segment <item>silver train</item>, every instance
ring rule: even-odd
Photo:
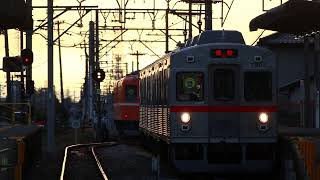
[[[263,48],[245,45],[241,32],[233,31],[206,31],[195,37],[182,48],[168,54],[146,67],[140,71],[140,91],[141,99],[139,128],[145,139],[152,143],[155,150],[165,149],[169,159],[176,169],[183,172],[239,173],[262,172],[269,172],[274,168],[276,160],[277,128],[277,74],[276,67],[277,63],[275,55],[270,51]]]

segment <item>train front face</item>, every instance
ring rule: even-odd
[[[119,97],[117,103],[116,102],[114,106],[115,112],[115,123],[118,131],[123,134],[130,135],[138,135],[139,121],[139,100],[140,102],[139,93],[139,81],[138,77],[134,76],[126,76],[122,81],[121,87],[119,89]]]
[[[208,44],[188,48],[176,53],[171,56],[171,73],[173,78],[170,85],[176,92],[171,103],[171,138],[170,155],[177,169],[184,172],[239,173],[262,172],[270,172],[274,166],[276,158],[275,153],[277,138],[277,88],[276,59],[271,51],[260,48],[237,44]]]

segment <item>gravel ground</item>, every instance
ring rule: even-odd
[[[261,179],[261,176],[256,178],[236,177],[229,178],[221,177],[213,177],[202,175],[188,175],[183,177],[171,172],[164,162],[161,163],[161,168],[159,177],[154,173],[152,171],[152,155],[139,143],[130,142],[129,144],[124,141],[120,141],[120,144],[115,146],[102,148],[98,148],[96,152],[107,175],[110,180],[187,180],[229,180],[242,179],[246,180],[251,179]],[[58,180],[60,177],[61,167],[64,154],[64,148],[69,145],[74,144],[74,131],[71,129],[65,129],[57,132],[56,137],[57,147],[54,153],[50,154],[46,153],[46,132],[43,136],[43,147],[42,145],[43,152],[42,157],[25,175],[24,179],[29,180]],[[102,179],[96,175],[99,173],[95,167],[95,162],[87,156],[82,156],[86,150],[74,153],[72,156],[79,158],[78,160],[74,161],[77,166],[72,173],[67,175],[65,179],[68,180],[91,180]],[[79,133],[79,143],[88,143],[93,142],[94,138],[92,129],[87,129]],[[86,163],[82,163],[84,159]]]
[[[125,145],[126,144],[121,144],[116,146],[102,149],[98,149],[101,162],[103,166],[108,177],[112,180],[147,180],[156,179],[156,176],[152,173],[151,166],[151,155],[141,148],[140,147]]]
[[[56,150],[52,153],[47,153],[46,148],[46,143],[47,139],[45,130],[43,133],[42,141],[43,139],[42,147],[42,151],[43,151],[41,159],[34,164],[34,166],[29,169],[24,176],[24,180],[57,180],[60,178],[61,166],[64,154],[64,150],[66,146],[74,144],[74,129],[59,129],[56,133]],[[93,135],[92,129],[87,129],[83,130],[79,130],[79,143],[87,143],[92,142],[94,138]]]

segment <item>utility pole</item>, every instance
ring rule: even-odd
[[[193,38],[192,37],[192,0],[190,0],[189,3],[189,39]]]
[[[89,56],[88,56],[86,44],[85,45],[84,47],[85,51],[85,74],[86,72],[85,79],[85,108],[86,106],[85,110],[86,120],[88,119],[89,115],[89,100],[88,95],[89,97]],[[84,122],[83,124],[85,124]]]
[[[53,0],[48,0],[48,10],[47,8],[48,16],[48,90],[47,111],[47,123],[48,131],[47,129],[48,134],[47,136],[48,140],[47,145],[47,151],[50,152],[54,152],[55,150],[55,114],[54,91],[53,86],[54,80],[53,71],[54,73],[53,60]]]
[[[134,72],[134,61],[132,61],[132,72]]]
[[[93,76],[94,57],[95,48],[94,45],[95,45],[94,38],[94,23],[95,22],[91,21],[89,23],[89,84],[89,120],[91,122],[93,122],[93,79],[92,74]]]
[[[165,31],[166,38],[165,42],[166,40],[166,49],[165,53],[168,53],[169,51],[169,4],[170,0],[167,0],[167,6],[165,19],[166,23],[165,22],[166,26]]]
[[[136,56],[137,60],[136,58],[137,70],[138,72],[139,70],[139,56],[142,56],[146,54],[144,53],[139,53],[139,51],[136,51],[136,53],[131,53],[130,55]]]
[[[6,72],[6,76],[7,88],[7,102],[10,103],[11,101],[11,87],[10,72]],[[9,55],[9,44],[8,31],[6,30],[4,31],[5,41],[5,56],[8,57],[9,57],[10,53]]]
[[[98,117],[97,124],[97,140],[100,141],[102,136],[102,128],[101,115],[101,111],[100,94],[101,93],[100,86],[100,82],[96,82],[97,94],[97,119]],[[100,68],[99,59],[99,10],[96,10],[96,24],[95,35],[96,39],[95,44],[96,52],[95,50],[96,60],[96,68],[94,69],[98,69]]]
[[[63,82],[63,74],[62,63],[61,44],[61,36],[58,40],[59,52],[59,58],[60,74],[60,87],[61,93],[60,91],[61,97],[61,103],[64,108],[65,106],[64,101],[64,97]],[[57,23],[58,29],[57,28],[58,32],[58,38],[60,35],[60,23],[62,22],[58,21]]]
[[[32,41],[33,27],[31,30],[27,30],[26,33],[26,48],[32,50]],[[26,72],[26,82],[28,82],[32,81],[32,63],[31,65],[27,67]],[[32,0],[26,0],[26,4],[27,10],[32,16]],[[54,1],[52,0],[48,0],[48,4],[52,2],[50,1]],[[26,86],[30,86],[30,83],[26,83]],[[30,87],[26,87],[27,90]],[[30,100],[31,98],[32,94],[31,96],[30,94]],[[49,10],[48,8],[48,12],[49,14]],[[53,13],[53,8],[52,11]]]
[[[24,89],[25,91],[24,84],[24,71],[22,68],[21,73],[21,100],[23,101],[24,98],[23,97],[25,93],[23,92],[25,92]],[[23,31],[20,31],[20,51],[22,51],[24,46],[23,35]]]
[[[205,30],[212,30],[212,0],[205,0]]]

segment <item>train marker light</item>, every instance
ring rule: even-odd
[[[226,53],[228,57],[231,56],[233,56],[234,51],[232,50],[227,50],[227,53]]]
[[[215,50],[215,55],[218,57],[222,56],[222,50]]]
[[[268,115],[267,114],[263,112],[264,113],[260,113],[259,117],[259,121],[263,124],[264,124],[268,123],[269,119],[268,120]]]
[[[235,49],[212,49],[210,53],[211,53],[211,57],[216,58],[236,58],[238,55],[238,51]]]
[[[190,123],[188,122],[192,119],[191,118],[190,114],[185,112],[186,113],[182,113],[181,116],[181,122],[186,123]]]

